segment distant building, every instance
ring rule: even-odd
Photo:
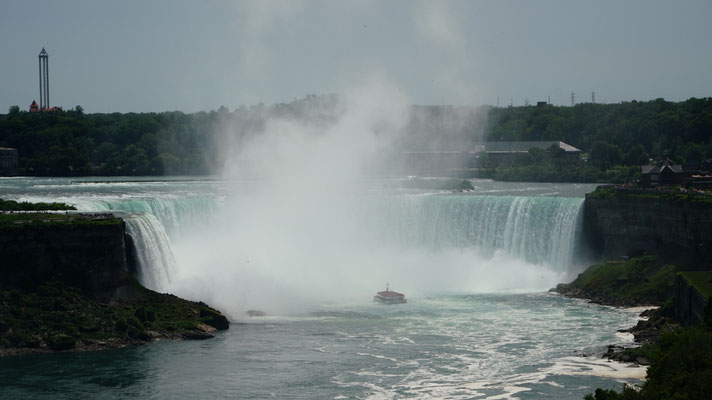
[[[471,161],[479,154],[487,154],[490,166],[496,167],[511,160],[520,155],[528,153],[530,149],[535,148],[546,150],[554,146],[562,150],[566,156],[574,160],[580,160],[582,150],[560,141],[520,141],[518,142],[487,142],[471,145],[465,150],[435,151],[416,151],[406,152],[402,154],[404,161],[404,168],[406,172],[414,175],[429,174],[443,174],[449,171],[466,168]]]
[[[516,156],[523,154],[528,153],[530,149],[537,148],[537,149],[546,150],[554,146],[564,151],[565,155],[573,160],[580,159],[582,152],[581,150],[561,141],[519,141],[517,142],[486,142],[484,145],[484,150],[487,155],[491,166],[496,167],[512,159]]]
[[[48,54],[43,47],[38,57],[39,59],[39,75],[40,103],[38,104],[34,99],[30,107],[30,112],[50,111],[62,111],[61,107],[54,107],[50,106],[49,93],[49,79]]]
[[[0,147],[0,175],[5,176],[12,176],[17,175],[17,170],[19,163],[19,158],[17,149],[11,148]]]
[[[664,185],[676,185],[684,183],[684,177],[682,165],[675,164],[669,158],[665,158],[657,163],[656,165],[649,165],[641,166],[641,180],[640,182],[642,186],[653,187]]]

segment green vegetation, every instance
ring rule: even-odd
[[[706,298],[712,297],[712,271],[682,271],[678,273],[683,276],[688,283],[693,286]]]
[[[709,136],[712,131],[712,98],[692,99],[677,103],[658,99],[646,102],[633,101],[616,104],[596,104],[588,103],[578,104],[573,107],[558,107],[552,106],[495,108],[490,111],[485,139],[489,141],[525,141],[556,140],[563,141],[588,153],[590,163],[603,171],[615,165],[635,166],[641,164],[649,158],[661,159],[666,151],[675,162],[691,164],[698,163],[712,156],[712,143]]]
[[[226,329],[226,321],[221,321],[219,313],[203,304],[183,300],[173,295],[156,293],[141,286],[135,279],[131,278],[129,289],[131,295],[129,299],[108,304],[98,302],[86,296],[77,289],[62,282],[44,282],[31,290],[0,290],[0,348],[12,348],[66,350],[77,348],[102,348],[110,345],[112,341],[122,343],[138,343],[150,340],[155,336],[176,337],[188,337],[205,332],[204,324],[220,329]]]
[[[411,118],[398,145],[405,150],[434,149],[444,145],[461,149],[481,140],[490,141],[563,141],[588,153],[588,161],[570,159],[557,149],[535,149],[494,168],[485,156],[473,159],[470,166],[481,172],[481,177],[508,180],[624,183],[637,179],[640,165],[652,159],[661,159],[666,152],[677,163],[696,164],[712,156],[712,98],[692,99],[676,103],[661,99],[645,102],[626,102],[618,104],[579,104],[573,107],[535,106],[498,108],[489,107],[413,106]],[[198,175],[218,172],[228,160],[224,143],[242,144],[263,133],[268,121],[273,118],[286,118],[321,127],[333,122],[343,110],[336,95],[318,96],[311,95],[286,104],[243,106],[231,112],[223,107],[216,111],[185,114],[180,112],[112,114],[85,114],[81,107],[68,111],[30,113],[13,106],[8,114],[0,115],[0,146],[17,148],[20,156],[20,173],[27,175],[69,176],[86,175]]]
[[[712,204],[712,194],[708,191],[681,188],[679,187],[658,187],[654,189],[649,189],[621,186],[599,186],[592,192],[586,195],[587,198],[596,199],[606,199],[616,197],[626,197],[642,199],[661,199],[675,202],[697,204]]]
[[[586,199],[593,199],[600,200],[613,198],[616,194],[616,188],[613,186],[597,186],[593,192],[586,194]]]
[[[633,166],[613,165],[606,169],[601,169],[591,163],[587,163],[577,159],[572,159],[555,145],[546,150],[535,148],[530,149],[528,153],[522,154],[514,157],[507,162],[493,168],[486,157],[479,157],[470,166],[474,168],[478,168],[482,171],[480,177],[490,178],[502,181],[559,182],[618,183],[625,183],[634,181],[640,177],[640,170],[639,165]]]
[[[399,184],[404,188],[411,188],[435,190],[460,191],[473,190],[472,184],[469,180],[461,179],[426,179],[416,178],[403,181]]]
[[[70,228],[88,225],[111,225],[122,224],[123,222],[120,218],[108,217],[94,217],[90,215],[55,214],[49,213],[12,213],[10,214],[0,214],[0,228],[5,229],[20,229],[36,227],[40,225],[44,228]]]
[[[512,107],[491,109],[484,135],[486,141],[563,141],[582,150],[587,156],[586,162],[566,158],[560,150],[554,148],[547,150],[535,149],[493,169],[486,158],[478,158],[471,167],[485,169],[484,176],[500,180],[527,181],[628,183],[637,180],[641,174],[638,166],[648,164],[650,159],[659,160],[667,153],[675,163],[696,164],[712,157],[712,98],[697,99],[692,98],[684,102],[674,103],[659,99],[647,102],[626,102],[619,104],[579,104],[573,107]]]
[[[593,265],[577,277],[575,281],[565,286],[565,290],[604,302],[618,304],[663,304],[667,298],[665,297],[666,289],[674,283],[675,269],[674,265],[666,264],[657,256],[645,256],[631,259],[625,262],[612,262]]]
[[[661,332],[662,336],[655,342],[645,344],[640,347],[625,349],[624,356],[616,359],[640,360],[644,358],[650,362],[645,383],[639,388],[624,385],[621,391],[601,389],[585,396],[585,400],[635,400],[700,399],[707,398],[712,391],[712,300],[710,296],[712,271],[685,271],[679,273],[708,297],[704,323],[698,326],[681,327],[679,323],[670,319],[674,317],[674,298],[668,298],[660,308],[654,312],[647,322],[639,324],[640,329],[636,334],[649,334],[651,329]],[[611,303],[628,303],[631,298],[637,301],[655,303],[664,298],[665,288],[671,283],[675,275],[673,265],[664,265],[658,257],[646,256],[623,262],[598,264],[590,267],[573,282],[563,288],[590,298],[604,297]]]
[[[707,398],[712,391],[712,304],[708,299],[708,305],[705,311],[706,319],[705,323],[699,326],[682,328],[664,334],[658,343],[644,346],[639,351],[643,352],[651,361],[646,380],[639,391],[625,385],[621,393],[612,390],[597,389],[594,394],[586,395],[585,400],[633,400],[702,399]]]
[[[71,206],[64,203],[41,203],[19,202],[11,200],[4,200],[0,198],[0,211],[51,211],[72,210],[76,210],[75,206]]]

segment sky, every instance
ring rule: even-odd
[[[393,0],[324,1],[276,0],[244,1],[193,0],[51,1],[0,0],[0,114],[15,104],[26,110],[34,99],[39,101],[38,55],[43,46],[49,54],[50,102],[67,110],[81,104],[86,112],[118,112],[209,111],[224,106],[231,110],[243,105],[284,103],[311,94],[331,94],[376,80],[392,84],[413,104],[440,105],[520,105],[550,100],[555,105],[570,105],[572,92],[575,102],[613,103],[660,98],[673,101],[712,96],[712,1],[600,0],[479,1]]]

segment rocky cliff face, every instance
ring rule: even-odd
[[[203,303],[187,301],[169,294],[160,294],[143,287],[127,271],[126,241],[123,220],[110,216],[45,214],[0,214],[0,356],[6,355],[74,350],[96,350],[144,343],[163,338],[176,339],[205,339],[214,337],[214,331],[228,329],[229,321],[224,315]]]
[[[23,221],[5,229],[0,229],[0,244],[2,264],[0,268],[0,288],[29,288],[40,282],[48,280],[62,281],[80,289],[89,296],[101,301],[107,301],[118,287],[128,284],[126,272],[126,253],[123,221],[113,218],[91,223],[76,223],[68,221],[45,223]]]
[[[675,317],[685,325],[696,325],[704,322],[705,316],[704,310],[707,303],[705,298],[695,287],[690,285],[684,277],[677,275],[675,282]]]
[[[587,195],[584,207],[584,238],[598,257],[610,259],[625,256],[639,256],[645,254],[658,254],[667,261],[694,267],[702,267],[712,262],[712,201],[703,196],[657,191],[607,187],[599,189]]]

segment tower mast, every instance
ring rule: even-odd
[[[40,110],[50,107],[49,94],[48,62],[48,54],[43,47],[38,57],[39,59],[39,74],[40,96]]]

